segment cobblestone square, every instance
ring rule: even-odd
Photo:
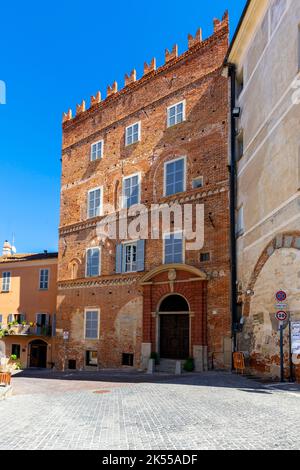
[[[96,373],[67,373],[30,371],[16,375],[13,379],[13,396],[0,402],[0,449],[123,449],[170,450],[193,449],[300,449],[300,392],[297,386],[274,387],[228,373],[211,373],[185,375],[178,377],[163,374],[151,376],[139,373],[108,371]]]

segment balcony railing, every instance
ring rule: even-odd
[[[52,327],[51,325],[43,326],[35,326],[25,325],[16,324],[16,325],[7,326],[7,327],[3,326],[0,330],[1,331],[2,329],[3,335],[1,336],[9,336],[13,335],[24,336],[41,336],[48,337],[52,336]]]

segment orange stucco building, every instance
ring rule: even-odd
[[[7,253],[0,257],[0,356],[7,356],[16,355],[23,367],[51,367],[54,361],[54,348],[53,339],[56,327],[55,320],[56,302],[57,262],[57,253],[45,253],[39,254],[15,254]]]

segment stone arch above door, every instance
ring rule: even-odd
[[[294,231],[292,232],[286,232],[279,234],[270,241],[263,251],[253,271],[249,282],[247,287],[247,291],[254,291],[256,282],[262,270],[265,265],[275,252],[276,250],[287,249],[293,249],[300,250],[300,231]],[[248,296],[245,301],[244,306],[243,315],[248,317],[250,313],[251,297]]]

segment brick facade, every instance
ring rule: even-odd
[[[58,352],[57,367],[68,367],[70,360],[76,360],[76,368],[86,368],[86,350],[97,351],[99,367],[117,367],[121,365],[123,353],[134,354],[134,367],[145,366],[145,344],[150,344],[153,352],[157,345],[153,339],[157,333],[154,313],[162,297],[169,293],[182,294],[190,306],[190,355],[195,345],[204,348],[203,367],[229,367],[230,360],[231,323],[229,301],[230,270],[229,247],[229,194],[227,161],[228,119],[228,97],[227,80],[222,75],[222,64],[228,45],[228,18],[226,14],[222,21],[214,21],[214,34],[204,41],[199,30],[195,37],[189,35],[189,50],[178,57],[177,46],[166,52],[166,63],[157,69],[155,59],[145,64],[143,77],[137,81],[135,70],[125,76],[125,87],[119,91],[116,83],[108,88],[107,98],[102,101],[99,92],[91,98],[91,106],[86,110],[84,102],[77,107],[77,114],[73,119],[71,111],[63,115],[62,177],[58,283],[57,328],[71,333],[68,340],[57,339]],[[151,204],[178,203],[204,204],[205,216],[205,244],[202,251],[210,254],[210,260],[201,264],[199,251],[186,251],[183,265],[175,267],[176,278],[173,284],[169,282],[168,271],[163,268],[163,240],[148,239],[145,243],[145,264],[143,272],[116,274],[116,244],[123,240],[99,241],[95,228],[102,216],[87,219],[87,192],[93,188],[102,187],[104,215],[108,212],[107,204],[118,210],[123,178],[139,172],[141,179],[140,202],[148,208]],[[186,159],[186,186],[184,192],[164,197],[164,164],[183,155]],[[86,308],[100,309],[100,331],[98,340],[86,340],[84,333],[84,312]],[[86,278],[86,248],[101,246],[101,274],[94,278]],[[167,108],[185,99],[186,120],[176,125],[167,128]],[[125,128],[140,121],[141,137],[139,142],[125,146]],[[101,140],[104,144],[102,158],[94,161],[90,159],[91,144]],[[161,266],[162,272],[153,277],[150,284],[144,282],[145,276]],[[193,189],[192,181],[199,176],[203,177],[203,188]],[[197,275],[192,276],[187,267],[197,268]]]

